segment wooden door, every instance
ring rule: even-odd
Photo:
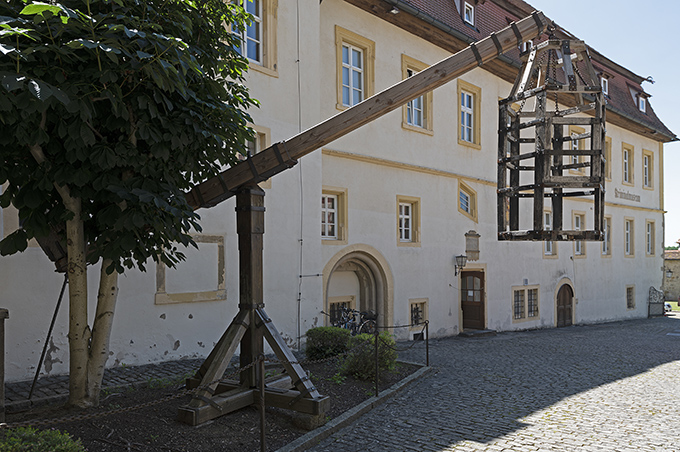
[[[463,315],[463,329],[485,329],[484,293],[484,273],[480,271],[463,271],[461,274],[461,304]]]
[[[559,289],[557,297],[557,327],[572,326],[573,306],[573,293],[571,287],[565,284]]]

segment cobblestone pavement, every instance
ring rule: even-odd
[[[430,363],[436,370],[395,397],[309,450],[314,451],[436,451],[440,452],[505,451],[521,452],[536,451],[655,451],[678,452],[680,448],[680,316],[554,329],[508,333],[482,338],[450,338],[430,342]],[[413,348],[401,358],[423,362],[423,348]]]
[[[182,359],[184,360],[169,361],[161,363],[136,366],[123,366],[106,369],[102,384],[104,389],[125,386],[143,385],[155,380],[173,378],[194,371],[202,364],[203,360],[195,359]],[[38,379],[30,401],[29,396],[33,380],[6,383],[5,390],[5,400],[7,412],[23,411],[32,407],[64,401],[68,399],[68,375],[58,375],[56,376],[45,376]]]

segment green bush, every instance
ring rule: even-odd
[[[0,431],[0,452],[84,452],[87,450],[81,445],[80,440],[73,440],[68,433],[64,433],[58,430],[38,430],[31,428],[18,428],[14,429],[6,429]]]
[[[346,329],[335,327],[316,327],[307,331],[306,354],[307,358],[313,360],[323,359],[344,353],[349,349],[348,345],[350,338],[350,331]]]
[[[371,380],[375,378],[375,336],[367,334],[360,334],[350,338],[349,347],[350,350],[341,367],[341,372],[346,375],[351,375],[358,379],[365,380]],[[386,330],[379,334],[378,355],[378,364],[381,373],[395,368],[397,355],[395,349],[395,342],[393,338]]]

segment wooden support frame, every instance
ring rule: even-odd
[[[600,83],[591,63],[586,44],[577,40],[560,40],[552,37],[524,55],[520,72],[508,98],[499,101],[498,182],[498,240],[568,241],[579,240],[603,241],[605,180],[603,150],[605,142],[605,105]],[[592,198],[593,206],[592,230],[564,230],[564,199],[569,197]],[[546,197],[551,200],[553,224],[548,228],[543,222]],[[516,112],[511,105],[520,101],[523,108],[528,102],[533,110]],[[585,132],[570,134],[567,129],[571,126],[586,127]],[[521,199],[533,199],[532,207],[522,210]],[[560,109],[560,101],[572,99],[570,108]],[[584,143],[588,139],[590,145],[573,147],[575,143]],[[532,218],[521,221],[521,213]],[[592,116],[573,116],[589,112]]]
[[[191,425],[196,425],[253,404],[259,404],[261,397],[259,392],[260,382],[264,379],[259,366],[253,365],[263,356],[265,339],[283,364],[289,379],[286,387],[281,388],[282,382],[269,386],[265,385],[265,405],[289,409],[308,414],[323,414],[329,409],[330,403],[328,397],[321,396],[313,385],[264,310],[262,277],[263,273],[264,193],[259,187],[253,185],[241,188],[236,195],[237,229],[239,245],[240,289],[239,312],[195,375],[188,383],[189,387],[200,387],[188,405],[179,408],[178,420]],[[240,367],[247,370],[240,372],[238,383],[227,383],[220,381],[240,344]]]

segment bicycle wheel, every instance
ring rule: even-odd
[[[373,320],[367,320],[360,325],[359,332],[361,334],[375,334],[377,326],[375,321]]]

